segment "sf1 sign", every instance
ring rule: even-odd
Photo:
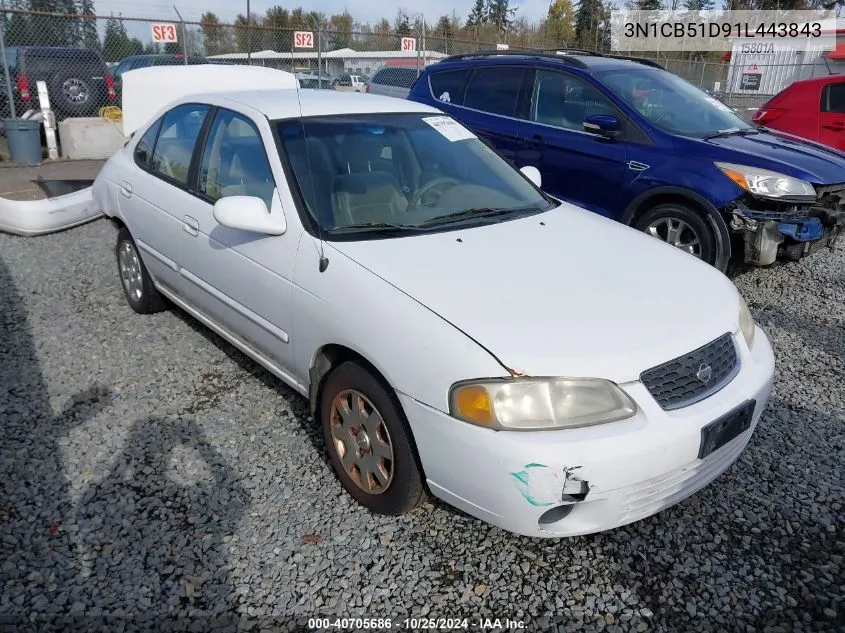
[[[177,30],[176,25],[171,23],[157,23],[151,25],[152,33],[152,41],[159,43],[159,42],[170,43],[178,41]]]
[[[313,32],[309,31],[295,31],[294,36],[294,44],[295,48],[314,48],[314,37]]]
[[[416,51],[416,38],[410,37],[401,37],[401,51]]]
[[[509,45],[507,44],[498,43],[497,46],[497,50],[509,50]]]

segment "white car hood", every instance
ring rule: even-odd
[[[691,256],[646,235],[595,214],[566,204],[554,211],[492,225],[402,238],[330,243],[333,247],[419,302],[483,345],[506,367],[531,376],[596,376],[621,383],[637,380],[640,372],[691,351],[727,332],[739,329],[739,302],[737,290],[723,274]]]

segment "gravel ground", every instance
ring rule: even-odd
[[[522,620],[527,630],[792,632],[845,630],[843,427],[845,416],[845,251],[823,251],[802,263],[742,272],[735,280],[776,347],[778,363],[775,393],[750,444],[735,466],[694,497],[654,517],[608,533],[566,540],[535,540],[514,536],[434,502],[402,518],[376,517],[353,504],[333,477],[316,424],[306,416],[305,402],[238,352],[176,311],[145,318],[131,313],[121,294],[113,260],[114,229],[104,220],[66,232],[34,239],[0,235],[0,394],[0,498],[0,627],[18,617],[11,630],[162,630],[165,614],[174,628],[193,630],[294,630],[294,621],[309,616],[484,616]],[[21,618],[53,618],[25,628]]]

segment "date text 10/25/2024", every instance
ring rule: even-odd
[[[394,619],[388,618],[327,618],[308,618],[308,629],[322,631],[337,630],[341,631],[350,630],[372,630],[377,631],[392,630],[479,631],[525,630],[526,626],[524,621],[507,618],[444,618],[414,617]]]

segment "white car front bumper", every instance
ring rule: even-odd
[[[634,417],[620,422],[578,429],[531,432],[493,431],[459,421],[402,393],[398,394],[410,423],[430,490],[439,498],[472,515],[510,531],[534,537],[574,536],[604,531],[645,518],[684,499],[712,481],[735,461],[749,440],[771,393],[775,357],[766,335],[758,327],[752,350],[740,336],[734,337],[742,367],[734,379],[720,391],[702,401],[674,411],[663,411],[640,382],[619,385],[637,402],[639,409]],[[756,401],[750,428],[705,458],[698,459],[703,427],[751,400]]]

